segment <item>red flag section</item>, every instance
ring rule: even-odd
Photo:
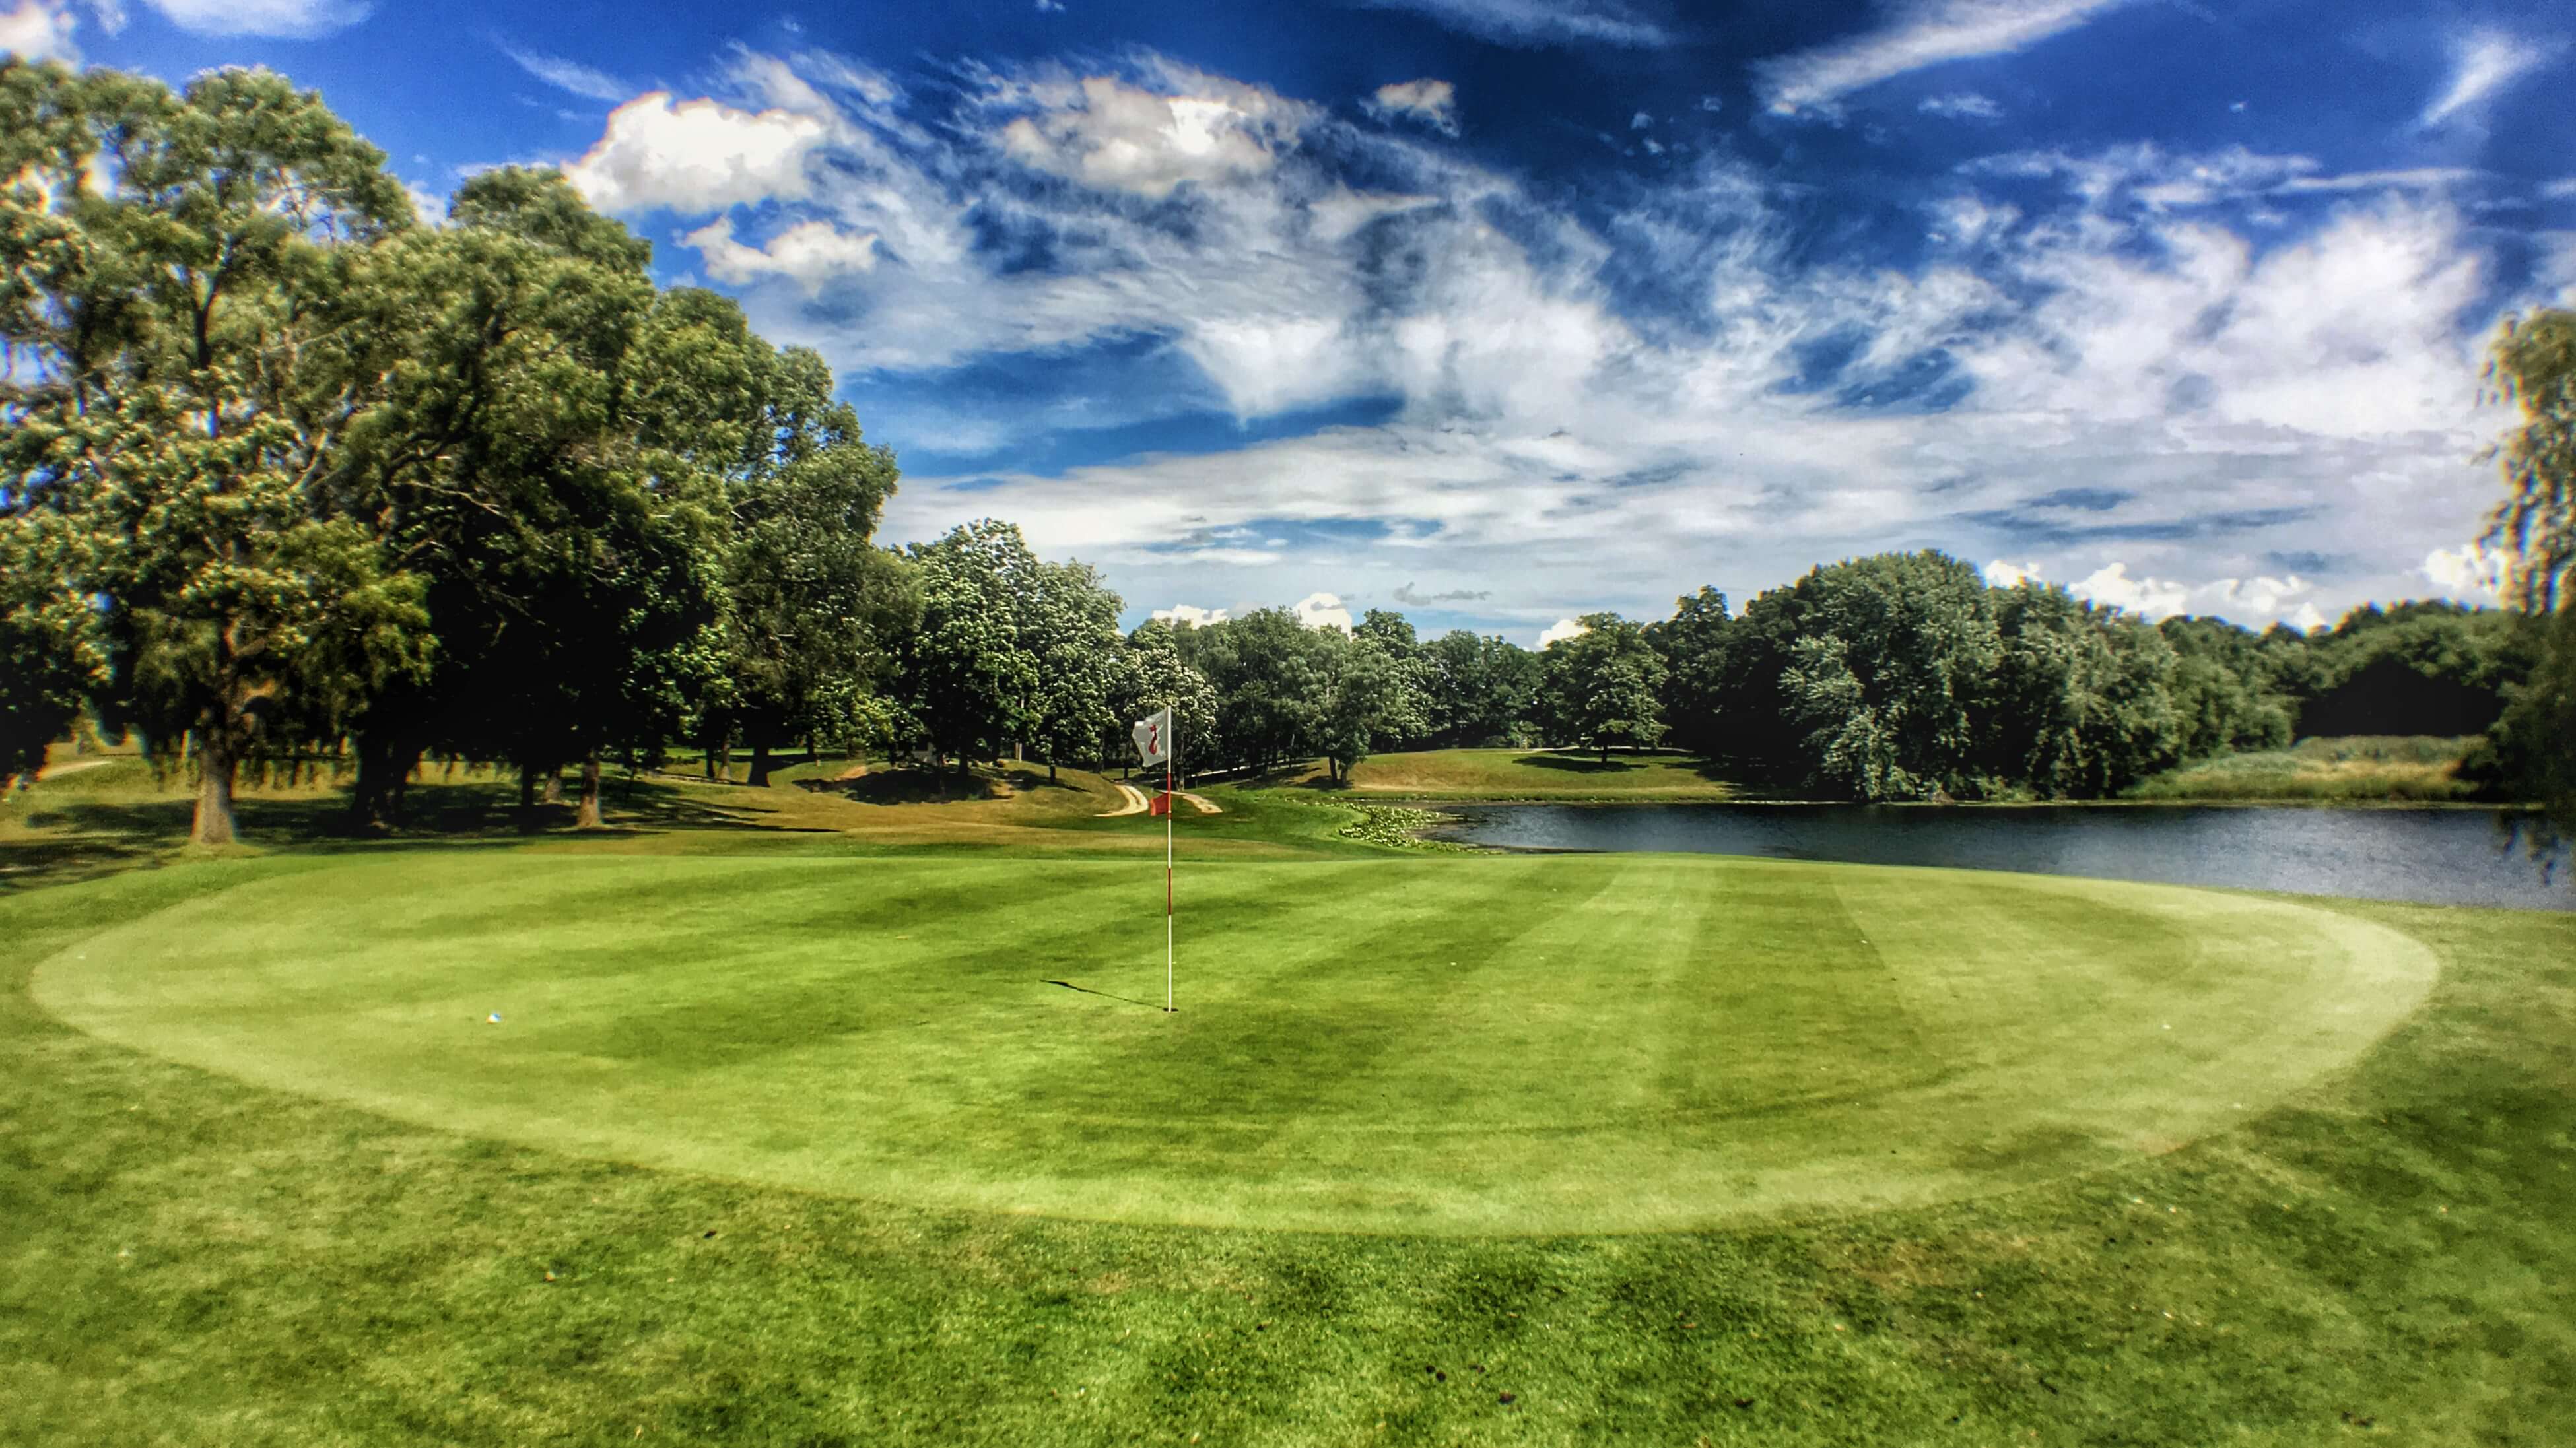
[[[1149,798],[1149,815],[1155,817],[1170,816],[1172,805],[1172,796],[1166,793],[1156,793]]]

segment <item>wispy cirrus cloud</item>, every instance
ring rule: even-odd
[[[564,58],[531,51],[504,41],[499,46],[510,60],[536,79],[577,96],[609,103],[621,102],[637,94],[639,88],[597,68]]]
[[[1573,43],[1592,43],[1623,47],[1651,47],[1666,44],[1671,37],[1665,29],[1617,0],[1356,0],[1373,8],[1410,10],[1427,16],[1446,26],[1487,41],[1516,46],[1542,46]]]
[[[2451,42],[2452,72],[2442,92],[2428,105],[2418,124],[2429,129],[2474,114],[2517,82],[2556,59],[2566,48],[2564,42],[2539,40],[2494,29],[2477,29],[2455,36]]]
[[[1899,75],[1946,62],[2012,52],[2078,26],[2131,0],[1910,0],[1899,5],[1885,25],[1846,40],[1764,62],[1756,66],[1765,105],[1776,115],[1831,114],[1840,98]]]

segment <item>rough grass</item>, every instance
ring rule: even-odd
[[[2292,802],[2439,802],[2469,799],[2474,787],[2456,778],[2457,768],[2476,739],[2421,736],[2359,736],[2302,740],[2294,748],[2226,756],[2166,772],[2136,786],[2131,798],[2162,801]]]
[[[1368,756],[1355,767],[1347,781],[1331,781],[1320,763],[1264,782],[1314,790],[1426,800],[1693,801],[1708,802],[1736,798],[1736,791],[1705,761],[1681,754],[1612,752],[1606,763],[1593,753],[1499,749],[1457,749]]]

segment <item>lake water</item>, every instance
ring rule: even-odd
[[[1530,850],[1701,852],[1877,864],[1945,866],[2448,904],[2576,910],[2567,851],[2561,850],[2551,873],[2505,836],[2498,813],[2475,810],[2133,807],[2010,808],[1672,805],[1440,805],[1428,806],[1463,819],[1439,836],[1491,847]]]

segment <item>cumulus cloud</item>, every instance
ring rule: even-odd
[[[1183,604],[1155,611],[1150,616],[1157,620],[1196,627],[1212,625],[1226,621],[1229,610],[1222,608],[1206,608]]]
[[[2490,603],[2501,598],[2510,572],[2513,555],[2484,547],[2473,540],[2455,549],[2435,549],[2427,554],[2419,570],[2421,575],[2452,597]]]
[[[2539,42],[2494,29],[2479,29],[2456,36],[2451,43],[2452,72],[2446,86],[2421,115],[2419,123],[2428,129],[2477,112],[2486,104],[2523,77],[2554,59],[2564,46]]]
[[[735,239],[731,217],[721,216],[707,226],[681,236],[680,241],[702,253],[712,277],[743,286],[771,276],[789,279],[811,296],[837,277],[871,270],[877,265],[876,235],[844,232],[826,220],[807,221],[784,229],[759,248]]]
[[[0,55],[13,56],[31,62],[58,61],[77,66],[81,59],[75,36],[79,20],[67,5],[43,0],[19,0],[14,9],[0,13]]]
[[[1841,97],[1901,74],[1944,62],[2012,52],[2080,25],[2129,0],[1917,0],[1900,8],[1892,24],[1840,42],[1757,65],[1765,105],[1775,114],[1831,113]]]
[[[670,93],[655,91],[636,98],[611,113],[604,134],[585,155],[565,168],[568,177],[593,205],[615,214],[667,209],[686,214],[708,214],[739,204],[806,197],[813,188],[805,163],[828,136],[828,126],[819,118],[778,108],[751,113],[708,99],[675,102]]]
[[[1039,112],[1014,119],[1002,133],[1002,149],[1023,163],[1094,188],[1161,199],[1183,184],[1214,185],[1267,172],[1309,111],[1260,88],[1228,82],[1204,84],[1198,93],[1164,94],[1125,83],[1113,76],[1083,77],[1075,93],[1054,92]]]
[[[633,95],[636,88],[598,69],[567,59],[530,51],[503,42],[501,47],[508,58],[530,75],[554,87],[588,99],[614,103]]]
[[[1450,81],[1432,78],[1424,78],[1408,82],[1392,83],[1379,87],[1362,106],[1371,115],[1382,120],[1409,116],[1453,138],[1460,133],[1455,106],[1455,88]]]
[[[1653,47],[1668,43],[1665,31],[1614,0],[1361,0],[1376,7],[1416,11],[1454,29],[1500,44],[1530,46],[1585,42],[1630,47]]]
[[[1989,97],[1974,92],[1960,92],[1925,98],[1917,107],[1919,112],[1949,119],[1992,121],[2002,119],[2002,107]]]
[[[1336,629],[1346,634],[1353,632],[1351,614],[1337,594],[1315,591],[1293,604],[1293,612],[1304,627],[1316,629]]]
[[[372,7],[357,0],[145,0],[149,5],[178,27],[200,35],[247,35],[286,38],[308,38],[331,33],[352,26],[366,18]]]
[[[2016,564],[1998,559],[1988,562],[1981,571],[1984,579],[1991,586],[2002,588],[2018,587],[2025,582],[2043,581],[2040,563],[2034,562]]]
[[[1588,632],[1588,628],[1576,619],[1568,617],[1560,619],[1537,634],[1535,644],[1536,648],[1543,651],[1556,642],[1579,636]]]

